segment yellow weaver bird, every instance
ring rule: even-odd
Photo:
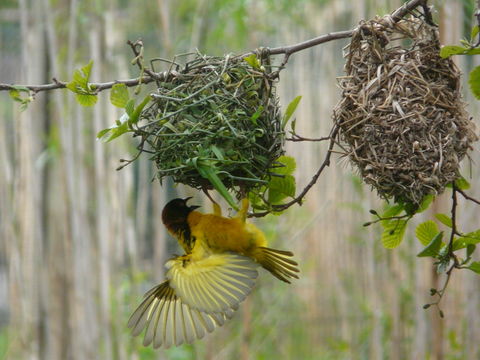
[[[267,247],[267,241],[262,231],[252,224],[245,222],[249,205],[246,199],[242,200],[242,208],[234,218],[222,217],[220,206],[214,202],[214,214],[204,214],[194,210],[199,206],[187,206],[188,199],[175,199],[166,204],[162,212],[162,221],[172,236],[174,236],[185,251],[185,255],[175,257],[166,262],[167,280],[148,291],[145,295],[143,301],[134,312],[127,323],[135,337],[146,329],[143,343],[146,347],[152,343],[154,348],[190,343],[225,323],[251,291],[258,275],[257,268],[259,264],[280,280],[290,283],[289,278],[298,278],[298,268],[291,252],[272,249]]]

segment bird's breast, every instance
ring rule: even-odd
[[[251,250],[257,246],[264,246],[264,238],[262,233],[251,224],[246,224],[238,218],[227,218],[212,214],[203,214],[196,212],[189,215],[188,221],[191,231],[191,235],[196,241],[194,251],[211,252],[218,253],[231,251],[243,254],[248,254]],[[250,231],[252,227],[259,231]]]

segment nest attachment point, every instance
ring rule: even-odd
[[[213,170],[227,189],[234,190],[239,196],[268,181],[268,170],[283,153],[284,133],[281,128],[281,119],[279,105],[274,84],[279,74],[271,73],[268,58],[250,57],[250,61],[246,61],[241,57],[213,57],[196,54],[194,59],[185,64],[181,69],[171,70],[168,82],[159,83],[152,104],[141,113],[142,124],[135,133],[147,143],[158,170],[157,175],[160,180],[170,175],[175,183],[182,183],[198,189],[211,189],[212,185],[205,175],[204,169]]]
[[[427,194],[441,194],[446,185],[459,177],[459,164],[477,139],[472,120],[467,113],[460,92],[460,73],[451,59],[442,59],[439,55],[440,46],[436,29],[419,19],[406,19],[394,24],[386,18],[361,23],[353,37],[347,51],[346,76],[338,78],[343,97],[334,110],[334,120],[339,128],[340,144],[351,161],[359,170],[364,181],[374,187],[380,196],[387,199],[393,198],[397,202],[419,204]]]

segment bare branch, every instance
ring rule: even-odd
[[[453,247],[454,235],[455,235],[457,231],[456,220],[457,198],[457,193],[458,189],[454,181],[452,184],[452,200],[451,215],[452,225],[451,229],[451,233],[448,245],[448,252],[451,256],[455,256],[453,253]]]
[[[169,73],[164,71],[158,73],[144,67],[142,63],[143,59],[143,44],[141,40],[128,43],[136,56],[134,60],[136,65],[140,67],[142,74],[139,78],[124,80],[119,80],[103,83],[91,83],[95,88],[96,93],[110,88],[117,83],[124,84],[129,87],[150,83],[154,81],[166,81]],[[347,38],[351,37],[356,28],[351,30],[330,33],[296,44],[287,46],[271,48],[262,48],[266,53],[272,55],[284,54],[285,57],[280,68],[285,66],[291,54],[331,41]],[[34,93],[65,88],[68,82],[60,81],[54,79],[53,83],[40,85],[24,85],[4,84],[0,83],[0,91],[14,90],[20,88],[24,88],[28,89]],[[427,0],[411,0],[390,14],[393,22],[398,22],[406,15],[416,8],[422,5],[428,21]],[[241,56],[244,56],[253,53],[251,52]]]
[[[336,32],[325,34],[315,38],[296,44],[288,46],[280,47],[273,48],[269,49],[269,54],[273,55],[280,54],[285,54],[288,56],[296,52],[325,43],[333,40],[337,40],[351,37],[356,29],[355,27],[354,29],[345,31]],[[420,6],[426,6],[427,0],[411,0],[393,12],[391,16],[393,22],[398,22],[411,11]]]
[[[476,203],[476,204],[480,205],[480,200],[478,200],[472,197],[467,194],[462,190],[461,189],[457,189],[458,192],[466,199]]]
[[[301,136],[297,134],[292,134],[292,137],[288,138],[286,138],[287,141],[298,142],[307,141],[314,142],[318,142],[325,141],[330,139],[330,136],[323,137],[319,138],[310,138]]]
[[[474,14],[474,15],[477,19],[477,26],[479,26],[480,28],[480,0],[477,0],[477,4],[475,13]],[[478,34],[478,40],[474,47],[476,47],[480,46],[480,34]]]
[[[278,205],[272,205],[272,210],[275,211],[282,211],[287,209],[293,205],[297,204],[301,205],[304,197],[308,192],[315,184],[323,171],[326,167],[330,165],[331,156],[333,152],[333,148],[335,144],[335,140],[339,131],[339,127],[335,124],[333,127],[329,136],[330,140],[328,148],[327,153],[323,161],[318,170],[312,178],[308,185],[306,186],[300,194],[289,202],[284,204]],[[248,215],[251,217],[262,217],[270,213],[271,211],[266,211],[264,212],[255,213]]]
[[[0,91],[4,91],[13,90],[20,88],[26,88],[35,93],[52,90],[66,88],[67,82],[57,80],[53,78],[53,82],[49,84],[37,85],[24,85],[4,84],[0,84]],[[129,87],[137,86],[139,83],[146,84],[156,80],[150,76],[147,75],[139,79],[117,80],[109,82],[101,83],[90,83],[91,86],[94,87],[97,93],[104,90],[111,88],[116,84],[124,84]],[[165,72],[159,72],[161,73],[156,73],[156,77],[160,79],[166,79],[168,74]]]

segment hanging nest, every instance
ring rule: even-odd
[[[158,84],[153,103],[140,114],[142,122],[135,134],[143,139],[147,144],[157,168],[157,175],[160,181],[167,176],[172,177],[175,183],[182,183],[198,189],[211,189],[212,185],[205,171],[213,171],[227,189],[234,190],[238,195],[267,182],[269,176],[268,172],[277,158],[283,154],[284,134],[282,130],[278,98],[275,91],[274,82],[279,75],[271,72],[267,58],[259,59],[253,55],[246,60],[241,57],[213,57],[197,54],[193,60],[189,62],[181,69],[170,71],[171,77],[168,82]]]
[[[436,29],[417,19],[403,20],[395,24],[386,18],[362,22],[353,36],[346,55],[347,61],[345,68],[347,75],[339,78],[339,84],[342,90],[342,98],[334,110],[334,120],[339,128],[340,144],[351,161],[359,170],[364,181],[374,187],[381,197],[399,202],[419,204],[426,194],[440,194],[447,185],[459,177],[459,164],[477,138],[472,120],[465,110],[460,91],[460,73],[451,59],[442,59],[439,55],[440,46]]]

